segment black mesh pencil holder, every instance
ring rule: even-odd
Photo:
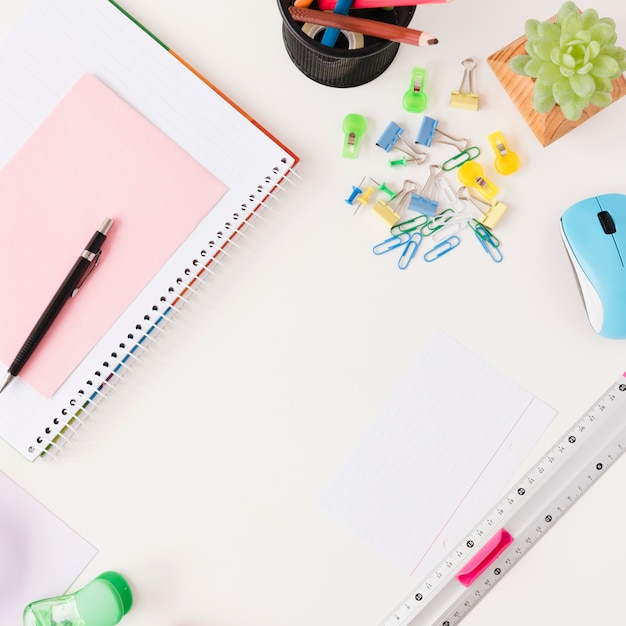
[[[387,69],[395,57],[399,48],[399,43],[368,36],[342,32],[334,48],[321,44],[323,29],[294,21],[290,16],[288,8],[293,4],[292,0],[277,0],[283,21],[282,31],[285,47],[292,61],[303,74],[321,84],[334,87],[352,87],[364,84],[376,78]],[[415,11],[415,5],[390,9],[376,9],[360,10],[358,16],[371,19],[408,27]],[[315,1],[310,8],[318,8]]]

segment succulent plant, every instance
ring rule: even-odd
[[[554,22],[530,19],[525,22],[526,53],[512,58],[509,65],[514,72],[534,79],[533,106],[538,113],[547,113],[557,104],[566,119],[574,121],[579,119],[583,110],[590,104],[603,108],[612,102],[612,82],[626,70],[626,50],[616,45],[615,22],[609,18],[600,18],[595,10],[591,9],[580,12],[573,2],[567,1],[560,8]]]

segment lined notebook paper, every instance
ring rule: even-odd
[[[91,74],[206,169],[226,190],[216,203],[209,197],[204,208],[205,216],[147,283],[65,379],[49,398],[19,377],[0,395],[0,435],[32,461],[44,450],[53,454],[71,433],[63,428],[70,421],[73,429],[96,409],[99,402],[188,298],[192,289],[204,283],[216,265],[215,260],[289,176],[298,160],[294,153],[191,69],[178,56],[129,17],[119,6],[108,0],[39,0],[26,20],[0,44],[0,167],[6,166],[83,75]],[[0,318],[1,332],[13,333]],[[6,354],[2,354],[0,368],[7,369]]]
[[[318,504],[321,510],[412,576],[423,578],[429,573],[501,494],[539,437],[554,417],[555,411],[443,332],[437,331],[428,342],[338,473]]]
[[[22,624],[22,613],[27,604],[36,600],[64,594],[74,581],[96,554],[96,550],[68,526],[4,474],[0,473],[0,577],[0,624],[11,626]]]

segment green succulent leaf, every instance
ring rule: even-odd
[[[609,78],[612,79],[620,75],[619,63],[608,55],[600,54],[593,62],[593,68],[592,73],[596,76]]]
[[[556,104],[554,99],[551,95],[547,95],[541,96],[535,92],[533,95],[533,108],[539,113],[546,113],[550,111]]]
[[[558,48],[553,40],[542,37],[538,37],[531,42],[531,56],[535,56],[544,61],[548,61],[551,60],[551,54],[555,49],[558,50]]]
[[[528,55],[519,55],[512,58],[509,62],[509,68],[515,73],[524,76],[528,76],[525,69],[526,64],[530,61],[531,57]]]
[[[557,65],[550,63],[543,63],[537,74],[536,78],[544,82],[552,84],[558,81],[562,78],[559,67]]]
[[[552,41],[553,45],[559,43],[561,35],[561,31],[560,27],[556,24],[549,22],[539,22],[537,26],[537,32],[535,36],[536,37],[548,39]]]
[[[615,23],[611,20],[609,21],[600,21],[590,27],[589,32],[593,40],[596,41],[602,45],[606,45],[614,43],[615,29]]]
[[[576,99],[572,99],[561,106],[561,110],[565,118],[571,121],[577,121],[581,117],[584,107]]]
[[[569,81],[572,89],[577,96],[588,100],[593,94],[596,87],[594,79],[590,76],[586,74],[584,75],[576,74],[569,79]]]
[[[525,29],[524,27],[526,37],[530,40],[534,39],[537,35],[539,20],[535,19],[528,19],[525,23]]]
[[[581,23],[584,29],[588,29],[592,26],[599,21],[599,15],[595,9],[588,9],[584,11],[580,14]]]
[[[611,93],[613,85],[611,80],[603,77],[593,76],[594,81],[596,86],[596,92],[607,93]]]
[[[545,62],[539,59],[535,58],[530,58],[525,67],[525,71],[526,75],[533,78],[537,78],[541,70],[546,64]]]
[[[556,23],[560,25],[568,16],[573,14],[576,15],[578,14],[578,9],[575,3],[571,1],[566,1],[560,8],[557,14],[556,19]]]
[[[561,31],[569,33],[576,33],[584,29],[582,20],[578,12],[573,14],[569,14],[562,20],[561,25]]]
[[[610,94],[597,92],[591,96],[589,103],[602,108],[607,106],[612,103],[612,98]]]
[[[558,81],[552,84],[552,95],[556,103],[561,106],[570,100],[574,97],[574,93],[570,84],[569,79],[566,78],[562,78]]]

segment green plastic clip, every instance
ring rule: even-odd
[[[351,113],[346,115],[343,121],[343,129],[345,136],[342,156],[345,158],[356,158],[358,150],[359,139],[365,134],[367,128],[367,124],[366,120],[361,114]]]
[[[404,109],[409,112],[420,113],[426,109],[427,103],[427,97],[424,91],[425,77],[425,69],[417,67],[412,70],[410,87],[404,94],[402,102]]]

